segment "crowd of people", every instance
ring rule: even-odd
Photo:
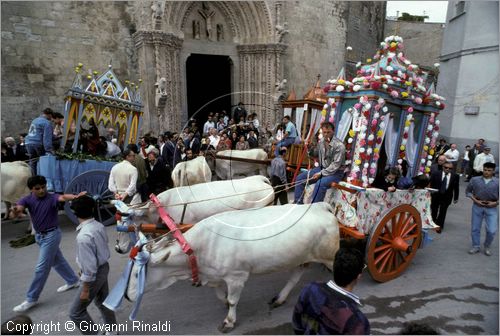
[[[248,113],[241,102],[230,115],[224,111],[220,113],[210,113],[203,125],[193,118],[181,133],[166,131],[158,135],[146,134],[139,140],[139,146],[132,144],[120,149],[111,131],[100,137],[98,127],[92,120],[82,133],[87,142],[82,143],[82,150],[99,155],[109,154],[108,142],[115,145],[113,156],[121,155],[123,160],[111,169],[109,183],[109,188],[116,198],[127,203],[137,203],[145,200],[150,193],[157,194],[173,186],[170,173],[178,163],[190,160],[209,151],[218,151],[230,149],[242,150],[264,148],[270,153],[273,145],[275,150],[270,169],[270,177],[276,196],[274,203],[288,204],[286,163],[284,159],[288,149],[298,138],[297,130],[288,116],[283,117],[282,124],[273,130],[263,129],[255,113]],[[83,192],[78,195],[58,195],[47,192],[47,183],[44,177],[35,174],[27,181],[31,194],[21,199],[13,209],[13,217],[19,216],[25,209],[29,209],[35,231],[35,239],[41,249],[34,277],[23,302],[14,308],[14,312],[25,312],[36,305],[52,266],[66,282],[57,291],[62,292],[75,288],[80,288],[71,307],[70,318],[75,322],[94,323],[86,310],[90,302],[95,301],[106,323],[117,323],[114,313],[102,305],[108,291],[109,257],[108,240],[103,225],[93,218],[95,201]],[[399,189],[420,189],[428,186],[434,190],[431,197],[432,219],[439,225],[438,233],[442,232],[448,207],[459,200],[459,177],[464,175],[468,184],[465,195],[473,200],[471,229],[472,247],[468,253],[475,254],[481,250],[480,235],[483,218],[486,223],[486,238],[483,245],[485,255],[491,256],[491,247],[498,225],[498,179],[493,176],[496,168],[491,150],[481,138],[472,146],[466,146],[462,157],[456,144],[449,145],[441,138],[429,178],[418,176],[408,179],[406,162],[387,169],[373,181],[372,186],[392,193]],[[352,292],[365,266],[363,257],[358,250],[342,248],[338,251],[333,266],[333,280],[326,283],[313,283],[302,289],[292,317],[294,332],[302,334],[322,333],[337,334],[351,333],[370,334],[370,324],[359,308],[360,299]],[[324,121],[320,126],[321,132],[311,154],[317,161],[317,166],[298,175],[294,191],[294,204],[303,204],[305,180],[314,185],[312,203],[323,201],[331,183],[342,181],[346,168],[344,143],[334,135],[334,124]],[[61,144],[63,117],[50,109],[46,109],[32,123],[28,133],[19,134],[18,142],[8,136],[2,144],[2,162],[36,158],[47,153],[54,153]],[[81,272],[78,277],[64,257],[59,247],[61,236],[57,216],[58,202],[72,201],[71,206],[80,223],[78,227],[76,262]]]

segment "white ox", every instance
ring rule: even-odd
[[[291,277],[285,286],[272,302],[277,306],[283,303],[304,272],[303,264],[313,262],[324,264],[328,269],[332,269],[335,254],[339,247],[339,228],[331,206],[323,202],[310,205],[293,205],[273,206],[259,209],[235,211],[215,215],[200,222],[185,233],[185,238],[194,251],[197,260],[201,284],[216,287],[217,296],[230,307],[228,313],[219,329],[224,332],[231,330],[236,322],[236,307],[245,284],[250,274],[261,274],[294,269]],[[179,280],[191,279],[191,271],[187,257],[182,251],[178,243],[167,238],[147,247],[151,254],[147,271],[146,289],[164,289]],[[127,290],[128,298],[135,302],[137,295],[137,279],[138,267],[134,266]],[[227,296],[220,286],[227,284]]]
[[[243,209],[249,209],[265,207],[273,202],[274,198],[274,191],[268,179],[263,176],[258,175],[231,181],[217,181],[170,189],[161,193],[157,196],[160,202],[172,218],[175,223],[182,223],[194,224],[212,215],[224,212]],[[148,210],[144,217],[135,217],[133,221],[137,224],[144,223],[158,223],[159,217],[158,210],[149,203],[145,206]],[[117,253],[125,253],[128,251],[130,242],[128,233],[119,233],[116,248]],[[185,211],[183,205],[187,203]]]
[[[31,192],[27,186],[27,180],[33,175],[30,167],[26,162],[20,161],[16,161],[14,162],[5,162],[0,164],[1,176],[1,200],[6,203],[6,210],[8,215],[11,205],[16,203],[22,197],[27,195]],[[31,230],[31,222],[28,228],[28,230]]]
[[[28,178],[32,176],[31,168],[26,162],[20,161],[16,161],[14,162],[5,162],[0,164],[1,176],[1,199],[5,202],[15,203],[22,197],[30,193],[27,183]]]
[[[175,187],[186,186],[191,186],[199,183],[210,182],[212,179],[212,173],[204,157],[200,156],[192,160],[178,163],[173,170],[171,175],[173,183]]]
[[[223,180],[227,180],[231,179],[237,175],[254,175],[258,169],[260,175],[267,176],[267,164],[261,164],[253,162],[245,162],[238,160],[221,159],[217,158],[215,161],[215,172],[218,177]],[[222,156],[245,159],[264,161],[269,157],[263,149],[257,148],[256,149],[244,150],[226,150],[217,152],[217,156]]]

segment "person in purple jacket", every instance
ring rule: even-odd
[[[28,209],[32,220],[34,230],[36,231],[35,237],[36,243],[40,246],[40,251],[37,264],[35,268],[34,276],[26,296],[26,300],[12,310],[16,312],[24,312],[36,305],[39,297],[48,278],[52,266],[60,276],[65,280],[66,284],[58,288],[56,292],[63,292],[79,286],[79,279],[64,257],[59,247],[62,233],[59,228],[58,217],[58,202],[69,201],[86,194],[85,190],[77,195],[67,194],[60,195],[47,192],[45,177],[37,175],[29,178],[27,182],[28,187],[31,191],[31,194],[22,198],[12,210],[14,219],[22,213],[24,209]]]

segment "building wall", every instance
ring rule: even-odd
[[[317,75],[320,74],[322,83],[336,75],[343,65],[345,50],[347,25],[346,18],[347,3],[343,2],[319,1],[284,2],[284,15],[288,25],[289,35],[284,39],[288,46],[284,59],[284,77],[288,80],[287,90],[294,88],[298,98],[302,98],[312,85],[316,83]]]
[[[115,72],[122,81],[128,79],[134,81],[143,76],[141,94],[144,100],[155,100],[155,63],[137,50],[131,35],[140,29],[152,29],[150,2],[80,2],[44,1],[22,2],[12,1],[1,3],[2,50],[1,59],[2,92],[1,103],[3,111],[1,121],[2,136],[13,135],[27,130],[31,121],[47,106],[62,112],[65,94],[74,79],[74,67],[80,62],[84,64],[84,70],[90,69],[102,72],[111,60]],[[336,76],[345,63],[346,45],[351,45],[357,55],[371,56],[382,38],[385,13],[385,2],[348,2],[325,0],[313,1],[265,1],[262,6],[269,8],[270,22],[277,25],[276,4],[281,3],[280,24],[287,22],[288,33],[281,42],[288,46],[276,71],[277,79],[287,78],[286,94],[294,87],[298,97],[302,97],[315,81],[317,74],[321,74],[322,83]],[[222,47],[232,57],[236,69],[239,63],[234,50],[235,45],[249,41],[230,41],[229,36]],[[190,32],[176,32],[178,28],[164,24],[162,30],[185,34]],[[245,16],[250,25],[252,11],[247,11]],[[238,68],[232,79],[238,84]],[[185,38],[185,48],[190,46],[190,38]],[[145,67],[139,67],[139,57],[145,62]],[[276,27],[263,27],[259,31],[272,30]],[[185,50],[181,50],[181,60],[185,60]],[[220,3],[225,7],[232,7],[232,3]],[[282,66],[283,74],[277,75]],[[262,43],[268,40],[259,40],[254,42]],[[351,32],[350,26],[357,28]]]
[[[316,81],[316,76],[320,74],[322,83],[331,78],[336,78],[343,66],[351,75],[355,73],[355,64],[360,61],[372,56],[383,39],[385,16],[385,2],[372,1],[354,2],[332,1],[287,1],[283,3],[286,8],[284,12],[288,23],[289,34],[286,38],[287,48],[285,59],[285,77],[288,81],[288,90],[295,89],[298,98],[302,97]],[[347,51],[346,46],[351,46],[353,51]]]
[[[444,24],[440,23],[411,22],[391,20],[386,20],[384,34],[386,36],[396,35],[402,37],[404,41],[405,50],[404,52],[406,57],[414,63],[429,68],[433,68],[435,63],[439,63],[439,59],[443,38]]]
[[[498,161],[499,108],[498,87],[499,27],[499,2],[471,2],[465,2],[465,13],[456,16],[456,2],[450,2],[448,9],[446,28],[444,32],[442,52],[440,58],[440,72],[437,93],[443,96],[447,99],[445,108],[440,115],[441,125],[441,135],[452,142],[457,142],[461,151],[466,144],[472,144],[479,138],[484,138],[488,144],[492,146],[492,152]],[[469,107],[479,107],[479,113],[475,115],[466,115],[465,110]]]
[[[349,78],[355,76],[357,70],[355,66],[358,61],[365,63],[367,58],[371,58],[379,47],[379,43],[383,41],[385,37],[384,32],[386,9],[386,3],[381,1],[354,1],[349,3],[347,14],[347,32],[346,47],[351,46],[353,51],[346,51],[346,70]]]
[[[74,67],[80,62],[84,64],[84,68],[103,72],[111,60],[115,72],[123,82],[126,79],[137,80],[134,52],[130,34],[134,26],[131,20],[130,6],[125,2],[1,2],[1,60],[2,64],[1,73],[2,78],[1,89],[2,120],[1,127],[3,137],[27,131],[30,123],[46,106],[62,113],[65,94],[74,79]]]

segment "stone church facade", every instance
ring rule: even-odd
[[[253,2],[195,1],[132,1],[128,2],[2,2],[2,134],[15,136],[22,126],[27,129],[31,120],[46,106],[62,111],[64,96],[74,77],[72,69],[81,61],[87,69],[104,71],[111,61],[114,71],[122,81],[142,79],[141,90],[145,114],[141,133],[179,130],[195,111],[191,111],[187,97],[212,86],[217,78],[196,78],[196,83],[188,82],[188,61],[192,55],[212,55],[227,57],[231,106],[241,101],[248,105],[248,111],[257,113],[262,124],[272,125],[281,118],[277,99],[293,88],[300,98],[321,74],[322,82],[337,75],[342,67],[350,67],[363,57],[370,57],[383,37],[385,10],[385,2],[294,1],[257,1]],[[346,51],[347,45],[352,46],[353,51]]]

